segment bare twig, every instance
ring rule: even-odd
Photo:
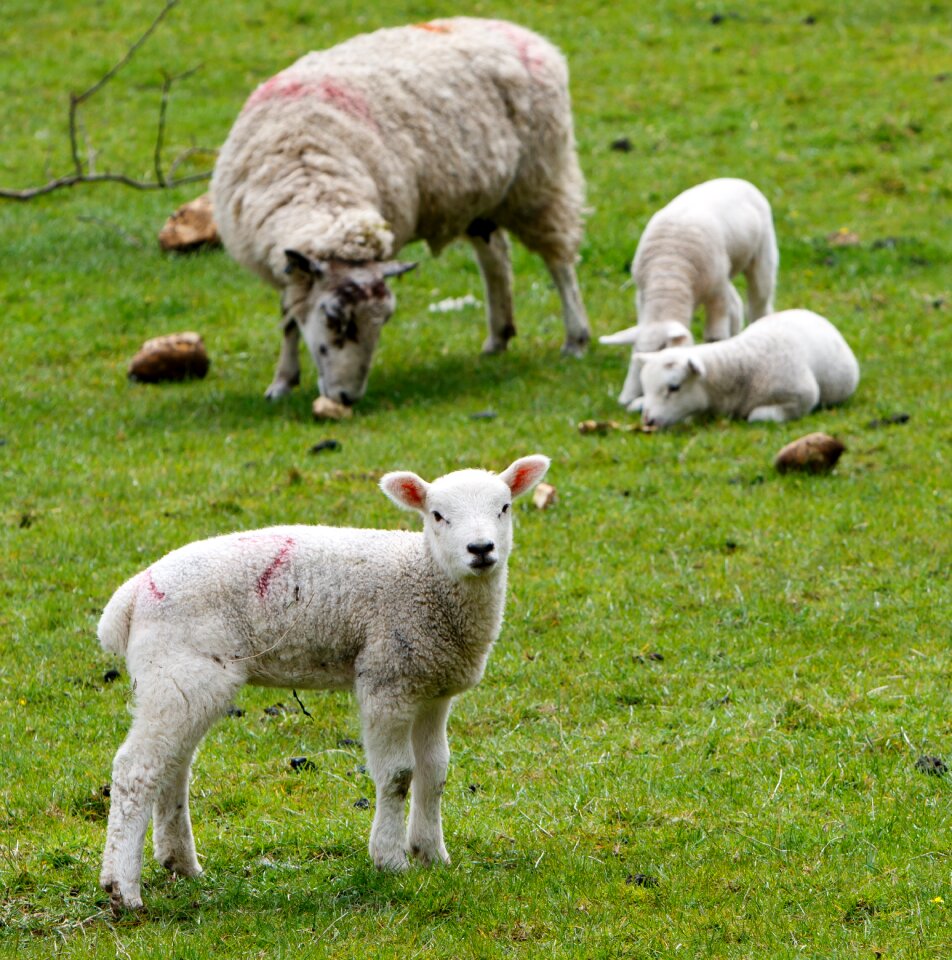
[[[120,72],[147,40],[179,0],[166,0],[165,5],[142,35],[132,44],[121,59],[94,84],[79,94],[71,93],[68,120],[70,150],[73,168],[71,172],[58,177],[50,177],[46,183],[40,186],[22,189],[0,188],[0,199],[26,200],[81,183],[113,182],[141,190],[165,189],[210,179],[211,171],[176,178],[173,173],[187,159],[193,156],[215,154],[215,149],[192,147],[182,152],[171,164],[168,177],[162,171],[161,154],[164,144],[167,107],[172,84],[191,75],[200,68],[196,67],[177,75],[169,75],[164,70],[156,140],[153,156],[156,180],[150,181],[135,179],[124,174],[96,173],[94,167],[96,152],[86,140],[78,110],[81,105],[90,99]],[[85,169],[80,154],[80,137],[89,156]]]

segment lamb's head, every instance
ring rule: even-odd
[[[601,343],[611,345],[630,345],[632,350],[627,377],[617,401],[633,412],[642,408],[643,400],[643,388],[640,376],[642,362],[639,358],[640,354],[654,352],[671,347],[689,345],[693,344],[693,338],[689,329],[679,321],[671,320],[635,325],[612,334],[599,337]]]
[[[365,393],[372,358],[383,326],[393,313],[396,299],[386,282],[387,278],[398,276],[414,268],[417,264],[394,261],[368,261],[314,260],[294,250],[285,250],[288,263],[286,270],[294,282],[303,284],[305,289],[296,320],[318,370],[318,386],[321,394],[347,405],[357,402]]]
[[[644,393],[642,420],[646,426],[666,427],[678,422],[693,414],[709,408],[709,398],[704,381],[705,373],[703,362],[694,349],[689,348],[674,348],[651,354],[639,354],[641,383]]]
[[[456,471],[429,483],[412,472],[389,472],[380,481],[381,488],[397,505],[420,513],[423,517],[425,539],[434,561],[447,576],[455,580],[489,576],[505,569],[512,545],[512,500],[533,488],[546,473],[550,462],[544,455],[531,455],[517,460],[500,474],[474,469]]]

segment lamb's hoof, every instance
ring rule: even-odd
[[[172,874],[178,877],[197,878],[203,875],[203,871],[199,864],[195,861],[181,860],[172,855],[165,858],[158,857],[164,868]]]
[[[422,865],[427,867],[449,865],[451,864],[451,859],[444,846],[436,849],[428,849],[415,845],[411,845],[410,852],[413,857]]]
[[[400,873],[407,871],[409,867],[409,862],[405,852],[399,851],[400,852],[387,855],[374,855],[373,859],[375,867],[380,871]]]
[[[627,403],[623,399],[618,401],[627,407],[628,412],[637,413],[643,411],[644,402],[644,398],[642,395]]]
[[[584,337],[568,339],[563,345],[561,351],[562,356],[569,356],[579,358],[583,357],[586,352],[589,341],[589,336]]]
[[[106,879],[100,879],[100,885],[110,896],[110,909],[114,916],[118,916],[127,911],[134,911],[143,909],[143,902],[138,891],[124,893],[117,882]]]

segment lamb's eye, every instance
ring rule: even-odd
[[[503,506],[501,513],[503,515],[509,512],[511,506],[512,505],[508,503]]]
[[[437,523],[443,522],[444,518],[442,514],[438,511],[432,511],[432,515],[434,519]]]
[[[679,391],[680,387],[680,384],[671,384],[668,388],[669,392],[672,393]]]

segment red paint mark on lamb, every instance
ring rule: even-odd
[[[263,599],[267,594],[271,582],[276,573],[288,560],[291,549],[296,542],[290,536],[282,539],[282,544],[276,555],[271,561],[268,566],[258,578],[256,584],[256,594]]]
[[[155,602],[160,602],[166,598],[166,593],[160,590],[157,586],[154,580],[151,568],[148,568],[142,575],[141,587],[144,588],[149,599]]]
[[[430,22],[420,22],[422,23],[411,24],[414,28],[436,33],[446,34],[451,32],[451,28],[447,25]]]
[[[533,34],[524,29],[505,21],[491,21],[492,27],[499,33],[506,37],[515,49],[524,67],[531,76],[537,77],[543,72],[546,65],[546,51]]]
[[[246,104],[246,109],[268,101],[277,100],[296,100],[308,97],[315,97],[338,110],[375,128],[377,124],[366,98],[359,92],[330,77],[313,78],[303,78],[291,71],[282,71],[259,86],[251,95]]]

